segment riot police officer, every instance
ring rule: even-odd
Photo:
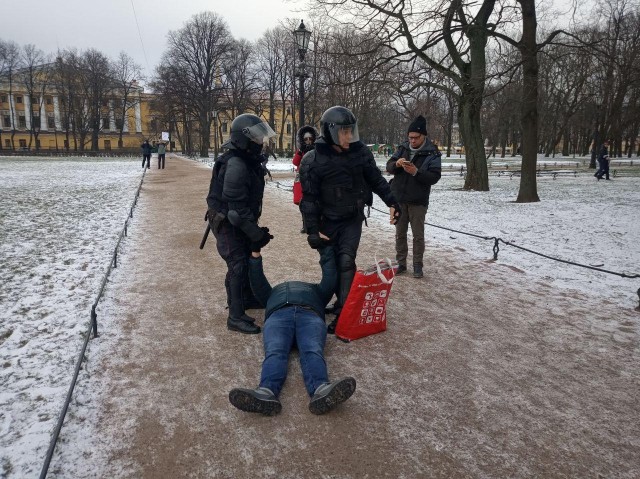
[[[400,208],[387,182],[382,176],[369,149],[359,139],[357,119],[349,109],[341,106],[334,106],[325,111],[320,120],[320,136],[315,143],[315,149],[306,154],[301,163],[300,173],[303,193],[300,207],[308,235],[308,244],[316,250],[329,240],[335,250],[339,274],[334,311],[336,318],[329,326],[328,332],[333,333],[356,272],[355,260],[362,232],[362,224],[365,218],[364,207],[373,203],[373,191],[391,208],[392,224],[400,217]]]
[[[255,334],[260,332],[260,327],[254,324],[254,319],[246,314],[245,310],[254,307],[261,307],[254,298],[249,285],[248,274],[248,261],[252,251],[265,246],[273,237],[267,228],[258,226],[265,184],[261,153],[264,142],[276,135],[271,127],[256,115],[250,114],[241,114],[233,120],[231,125],[230,138],[223,146],[227,151],[217,159],[214,165],[207,202],[208,206],[207,218],[216,240],[218,252],[227,264],[227,272],[225,282],[229,312],[227,323],[228,329],[247,334]]]

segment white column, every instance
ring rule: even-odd
[[[44,100],[41,96],[40,99],[39,105],[40,113],[40,130],[43,131],[47,131],[48,129],[48,119],[46,115],[46,109],[44,105]]]
[[[14,95],[12,93],[10,96],[10,109],[11,127],[12,129],[16,129],[17,127],[16,108]]]
[[[54,112],[55,125],[57,130],[62,130],[61,119],[60,113],[58,96],[54,96],[53,98]]]
[[[136,132],[141,134],[142,130],[141,111],[140,103],[140,100],[139,99],[135,106],[135,112]]]
[[[123,131],[124,133],[128,133],[129,131],[129,114],[128,110],[127,110],[123,119]]]
[[[29,130],[31,129],[31,116],[30,111],[31,105],[30,100],[31,102],[29,95],[25,94],[23,97],[24,113],[25,115],[26,129]]]
[[[110,99],[109,104],[109,128],[112,132],[117,130],[115,122],[114,101]]]

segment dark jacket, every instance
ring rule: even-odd
[[[151,153],[152,148],[151,144],[147,143],[144,143],[140,145],[143,153],[143,155],[150,155]]]
[[[320,137],[315,144],[315,150],[306,153],[301,162],[300,173],[303,195],[300,206],[307,233],[318,233],[321,220],[340,221],[358,218],[364,219],[364,206],[373,204],[372,192],[377,194],[389,207],[398,202],[377,166],[369,149],[361,142],[353,143],[348,151],[338,153]]]
[[[297,281],[289,281],[281,283],[272,288],[264,275],[262,258],[251,257],[249,261],[249,277],[252,290],[255,296],[261,304],[265,305],[265,322],[273,312],[281,308],[293,305],[311,308],[322,320],[325,316],[325,307],[334,293],[337,281],[337,272],[334,249],[329,246],[321,250],[320,264],[322,271],[322,278],[319,284]]]
[[[256,241],[263,235],[257,224],[261,214],[265,183],[264,178],[265,171],[259,159],[233,150],[229,150],[219,157],[214,164],[207,203],[209,208],[224,214],[232,225],[241,229],[252,241]]]
[[[599,152],[598,157],[598,161],[601,162],[604,160],[608,160],[609,158],[608,152],[608,148],[603,144],[600,149]]]
[[[410,159],[410,149],[408,141],[402,144],[387,162],[386,170],[394,176],[391,185],[391,189],[400,203],[414,204],[428,206],[431,186],[437,183],[441,177],[441,154],[438,149],[429,139],[425,139],[424,144],[415,154],[411,161],[419,169],[414,177],[395,164],[399,158]]]

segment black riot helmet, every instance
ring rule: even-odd
[[[230,135],[230,139],[226,146],[251,153],[256,155],[260,153],[264,142],[276,135],[272,128],[263,120],[257,116],[252,114],[241,114],[234,119],[231,125]]]
[[[335,106],[326,110],[323,114],[320,120],[320,126],[321,134],[326,143],[333,145],[340,145],[339,134],[340,130],[351,132],[351,137],[349,143],[355,143],[359,141],[359,136],[357,124],[357,120],[353,113],[347,108],[340,106]]]

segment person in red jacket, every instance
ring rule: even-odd
[[[315,143],[317,136],[317,132],[313,126],[305,125],[298,130],[297,135],[297,148],[294,156],[292,162],[295,168],[296,174],[293,187],[293,200],[294,204],[299,205],[302,198],[302,189],[299,176],[300,165],[303,157],[306,153],[314,149]],[[306,230],[303,224],[303,226],[300,232],[305,234]]]

